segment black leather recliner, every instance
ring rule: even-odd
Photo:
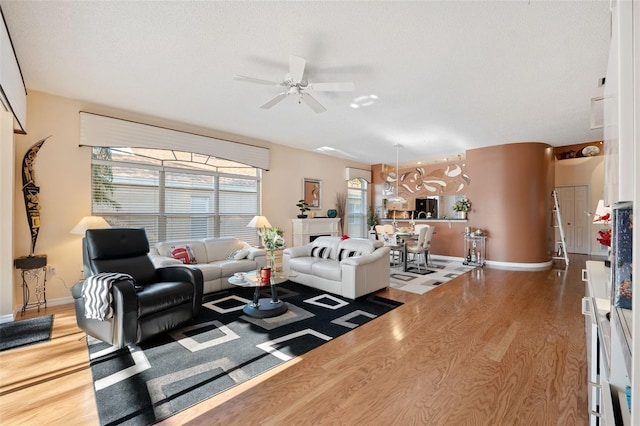
[[[111,289],[113,300],[113,317],[104,321],[85,318],[85,301],[82,295],[83,281],[72,287],[72,294],[75,301],[76,320],[79,327],[89,335],[119,348],[132,344],[136,344],[154,335],[168,331],[198,315],[201,308],[203,289],[203,277],[200,270],[186,266],[173,266],[156,269],[148,255],[149,243],[144,229],[121,228],[87,229],[83,244],[84,272],[85,278],[102,272],[117,272],[131,275],[135,281],[127,280],[115,282]]]

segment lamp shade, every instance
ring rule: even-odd
[[[74,228],[70,231],[72,234],[85,235],[86,230],[90,229],[109,228],[111,227],[107,221],[103,217],[97,216],[85,216],[76,224]]]
[[[254,216],[247,226],[247,227],[260,228],[268,227],[270,229],[271,225],[265,216]]]

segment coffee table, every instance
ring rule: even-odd
[[[243,312],[249,316],[259,318],[267,318],[277,316],[285,313],[288,309],[287,305],[282,301],[278,299],[275,286],[285,282],[291,277],[297,276],[296,272],[289,270],[281,270],[283,271],[271,272],[271,280],[269,285],[271,289],[271,298],[260,298],[260,290],[268,285],[261,285],[260,278],[260,271],[252,271],[246,273],[244,280],[240,280],[232,276],[228,280],[229,283],[240,287],[254,287],[255,289],[252,302],[250,302],[243,308]]]

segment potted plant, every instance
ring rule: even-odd
[[[367,217],[367,223],[370,228],[370,230],[373,230],[375,225],[377,224],[378,218],[377,212],[369,206],[368,208]]]
[[[261,236],[263,240],[263,243],[269,252],[269,264],[273,271],[275,268],[275,251],[285,248],[285,241],[283,237],[284,231],[277,227],[269,227],[269,228],[265,226],[261,232]]]
[[[306,200],[300,199],[296,205],[300,211],[300,213],[297,217],[302,219],[307,218],[306,210],[307,211],[311,210],[310,209],[308,203],[304,201]]]
[[[471,207],[471,203],[466,197],[458,200],[457,200],[453,206],[453,210],[456,212],[459,219],[466,219],[467,215],[467,213],[470,209]]]

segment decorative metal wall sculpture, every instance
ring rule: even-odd
[[[40,188],[35,185],[35,180],[33,166],[36,157],[41,147],[48,137],[36,143],[28,150],[23,159],[22,172],[23,193],[25,202],[27,220],[29,224],[31,232],[31,250],[29,256],[33,258],[35,251],[35,247],[40,227],[40,209],[38,195]]]
[[[390,196],[394,191],[393,186],[399,177],[400,186],[404,193],[411,196],[432,195],[453,195],[461,192],[470,182],[470,178],[465,172],[464,167],[464,163],[458,162],[451,162],[444,168],[440,165],[433,165],[425,167],[418,167],[411,171],[398,174],[396,170],[390,171],[383,170],[381,178],[384,180],[383,196]]]

